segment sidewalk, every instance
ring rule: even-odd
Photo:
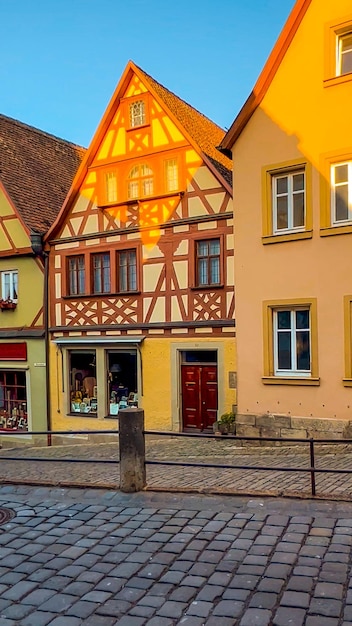
[[[236,441],[227,438],[215,439],[196,439],[146,436],[146,461],[181,462],[182,466],[157,465],[147,464],[147,488],[154,490],[179,491],[210,493],[299,496],[311,496],[310,473],[274,471],[208,468],[205,464],[215,464],[266,467],[309,468],[309,447],[261,447],[249,448],[239,447]],[[115,488],[119,486],[118,443],[89,444],[84,441],[80,444],[48,447],[7,449],[0,450],[0,469],[3,483],[37,484]],[[330,474],[316,473],[317,497],[352,499],[352,474]],[[316,463],[317,468],[346,470],[352,468],[352,448],[347,444],[338,444],[330,446],[317,446]],[[91,463],[65,463],[61,461],[69,458],[91,461],[108,460],[109,464]],[[27,457],[50,458],[56,462],[25,461]],[[185,463],[200,463],[202,467],[188,467]],[[20,457],[23,461],[2,460],[9,457]]]
[[[0,506],[15,510],[16,516],[0,527],[0,626],[352,626],[352,590],[350,586],[350,549],[352,541],[352,503],[264,498],[225,497],[152,493],[124,494],[113,491],[3,486],[0,490]]]

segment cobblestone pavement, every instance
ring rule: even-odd
[[[212,464],[260,467],[310,468],[309,446],[291,447],[240,447],[236,440],[229,438],[197,439],[146,435],[147,488],[155,490],[174,490],[216,493],[281,495],[306,497],[311,495],[311,472],[300,472],[230,469],[205,467]],[[118,442],[93,444],[83,440],[81,444],[64,445],[48,447],[4,449],[0,450],[0,469],[3,483],[41,484],[71,486],[85,486],[115,488],[119,485]],[[324,469],[352,470],[352,447],[348,444],[324,445],[316,445],[316,467]],[[316,473],[316,493],[320,497],[352,499],[352,474],[330,474]],[[89,461],[96,460],[96,463],[66,463],[69,458]],[[29,457],[53,459],[51,462],[25,461]],[[184,463],[199,463],[201,467],[188,467]],[[169,466],[167,462],[179,462],[180,466]],[[24,460],[14,461],[8,458],[18,457]],[[103,465],[97,461],[110,461]]]
[[[15,518],[0,526],[0,626],[352,626],[352,593],[350,552],[352,540],[352,503],[326,501],[155,493],[123,494],[115,491],[67,489],[8,485],[0,487],[0,506],[15,510]]]

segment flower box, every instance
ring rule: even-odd
[[[14,302],[10,300],[0,300],[0,308],[2,311],[5,310],[12,310],[16,309],[17,305],[17,302]]]

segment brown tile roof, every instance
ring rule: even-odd
[[[56,218],[71,185],[73,178],[86,151],[85,149],[6,116],[0,114],[0,179],[27,227],[32,231],[42,233],[46,232]]]
[[[227,182],[232,186],[232,162],[228,157],[218,151],[217,149],[225,135],[225,131],[193,107],[170,91],[139,67],[136,66],[141,74],[172,113],[179,121],[190,136],[196,143],[204,154],[212,163]]]

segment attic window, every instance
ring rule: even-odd
[[[130,116],[130,127],[132,128],[146,124],[145,102],[143,100],[139,100],[132,103],[129,108]]]

